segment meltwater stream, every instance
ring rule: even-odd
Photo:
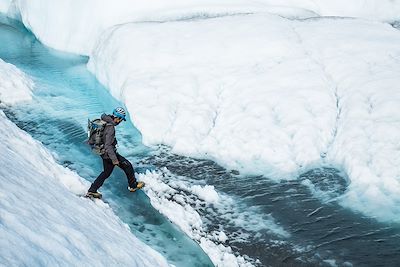
[[[78,172],[79,175],[91,181],[95,179],[102,169],[100,158],[93,155],[83,142],[87,139],[85,129],[88,118],[96,118],[103,112],[109,112],[117,105],[122,105],[114,99],[108,93],[85,68],[87,58],[57,52],[45,47],[19,23],[2,17],[0,21],[0,58],[7,62],[15,65],[32,77],[35,83],[34,99],[30,102],[16,106],[5,112],[9,118],[56,154],[60,163]],[[142,191],[130,195],[126,188],[126,179],[120,170],[114,172],[101,190],[112,207],[124,222],[128,223],[133,233],[143,241],[157,250],[167,258],[168,262],[177,266],[212,266],[211,261],[198,245],[179,230],[149,204],[148,199]],[[122,148],[128,143],[129,151],[120,152],[135,162],[134,157],[146,154],[147,150],[141,143],[139,133],[129,121],[123,125],[119,126],[119,138]],[[116,186],[112,181],[122,180],[125,184]],[[132,251],[133,255],[141,251]]]
[[[202,237],[207,237],[217,245],[224,247],[231,247],[235,255],[244,257],[244,264],[262,266],[400,266],[400,229],[398,225],[382,224],[339,206],[337,199],[347,190],[348,182],[343,175],[334,169],[321,168],[310,171],[291,181],[273,182],[265,177],[244,177],[233,171],[229,171],[208,160],[200,160],[174,155],[165,146],[150,150],[142,145],[140,134],[129,121],[116,129],[120,146],[119,151],[134,163],[136,170],[155,169],[162,174],[159,182],[168,187],[167,199],[193,208],[201,217],[204,224],[198,234]],[[0,58],[20,68],[32,77],[36,83],[33,101],[15,106],[5,111],[9,118],[56,154],[60,163],[76,171],[84,178],[93,181],[102,169],[100,159],[91,154],[84,144],[86,137],[85,129],[87,117],[94,118],[103,112],[108,112],[119,103],[106,91],[86,69],[87,58],[61,53],[44,47],[18,22],[0,17]],[[130,226],[135,235],[164,255],[170,263],[179,266],[212,266],[210,260],[195,242],[191,240],[152,207],[145,193],[129,194],[126,189],[126,181],[122,172],[117,169],[101,189],[103,193],[118,216]],[[196,185],[212,185],[218,193],[221,201],[213,202],[192,192]],[[223,232],[227,238],[217,234]]]

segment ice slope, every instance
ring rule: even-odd
[[[335,1],[317,0],[222,0],[215,1],[207,0],[171,0],[167,1],[159,0],[146,1],[134,0],[118,0],[114,1],[98,0],[81,1],[77,0],[16,0],[12,1],[0,0],[0,12],[6,10],[10,13],[20,12],[24,24],[45,44],[54,48],[80,54],[89,55],[98,38],[102,35],[104,30],[116,25],[134,21],[158,21],[173,20],[191,17],[197,17],[214,16],[224,14],[235,14],[269,12],[291,17],[311,17],[319,15],[328,16],[348,16],[382,20],[395,20],[400,18],[400,1],[382,0],[354,0],[350,1],[344,0]]]
[[[88,66],[116,97],[125,102],[146,144],[164,143],[170,145],[177,153],[213,159],[230,168],[238,169],[244,173],[259,174],[280,178],[287,177],[305,169],[327,163],[345,170],[351,183],[342,203],[382,220],[399,220],[400,180],[400,95],[398,74],[400,66],[400,32],[388,24],[357,19],[331,18],[317,18],[297,21],[266,14],[254,14],[185,21],[174,21],[163,23],[133,23],[116,26],[104,33],[90,59]]]
[[[128,227],[117,218],[109,207],[101,201],[95,202],[80,197],[75,194],[84,193],[89,183],[73,172],[57,164],[50,153],[42,145],[9,121],[2,111],[0,111],[0,226],[0,266],[7,266],[25,265],[30,266],[80,266],[85,265],[108,266],[168,266],[164,258],[159,254],[133,236]],[[20,100],[29,98],[33,82],[14,67],[0,60],[0,97],[3,103],[15,103],[18,99],[17,95],[22,96]],[[14,93],[8,95],[11,83]]]

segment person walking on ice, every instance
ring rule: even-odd
[[[115,126],[119,125],[122,121],[126,121],[126,112],[122,107],[118,107],[113,110],[113,115],[102,114],[101,119],[97,119],[92,121],[88,120],[88,136],[89,138],[88,143],[92,148],[93,152],[101,156],[103,163],[103,171],[91,185],[86,195],[87,197],[102,198],[102,194],[96,191],[102,186],[104,182],[111,174],[115,166],[120,167],[126,175],[128,182],[128,190],[134,193],[137,189],[141,189],[145,185],[144,182],[137,182],[132,164],[125,158],[118,153],[116,147],[117,141],[115,135]]]

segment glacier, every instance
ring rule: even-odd
[[[157,266],[169,266],[164,258],[157,252],[135,237],[130,231],[129,227],[119,219],[108,205],[101,201],[94,202],[78,196],[85,193],[90,183],[74,172],[58,164],[51,153],[41,144],[8,120],[3,111],[0,111],[0,179],[1,184],[0,193],[0,244],[1,250],[0,265],[5,266],[25,265],[34,266],[78,266],[82,264],[92,265]],[[34,82],[25,74],[12,65],[0,60],[0,105],[7,106],[23,101],[30,101]]]
[[[398,1],[299,1],[256,1],[182,2],[178,1],[145,3],[137,1],[135,9],[129,8],[131,1],[117,1],[112,4],[101,1],[82,3],[75,1],[0,1],[0,11],[21,19],[24,23],[44,44],[62,50],[90,56],[88,68],[108,87],[113,95],[125,103],[137,128],[141,131],[145,145],[168,144],[175,153],[201,158],[209,158],[228,168],[238,170],[243,174],[262,174],[273,179],[292,179],[314,167],[332,166],[345,172],[350,185],[340,200],[342,205],[382,221],[398,221],[400,198],[400,173],[399,100],[398,76],[400,58],[399,31],[389,24],[399,19],[400,5]],[[90,12],[94,7],[98,8],[96,13]]]
[[[351,183],[341,202],[345,205],[382,220],[398,220],[399,208],[399,128],[399,107],[400,93],[398,89],[399,49],[400,36],[398,30],[385,23],[353,19],[339,19],[323,18],[295,21],[273,15],[257,14],[181,22],[128,24],[112,28],[104,34],[93,51],[88,66],[103,84],[107,86],[115,97],[124,101],[131,113],[135,124],[142,133],[144,144],[164,143],[172,147],[174,152],[195,157],[205,157],[216,161],[225,166],[247,174],[261,174],[278,179],[294,177],[310,168],[327,164],[344,170]]]
[[[82,3],[78,1],[3,1],[1,10],[19,18],[44,43],[51,47],[90,56],[88,68],[107,86],[115,97],[125,102],[137,127],[142,132],[145,145],[163,143],[171,146],[176,153],[215,160],[228,168],[237,169],[244,174],[263,174],[275,179],[291,179],[300,173],[317,166],[328,165],[344,170],[350,182],[349,188],[341,200],[342,204],[383,221],[398,221],[400,196],[399,137],[399,95],[397,74],[399,66],[399,32],[388,23],[399,19],[399,1],[361,1],[328,3],[324,1],[220,1],[211,3],[194,1],[186,2],[176,1],[147,3],[136,1],[136,8],[129,8],[133,3],[121,0],[112,4],[101,1]],[[97,11],[94,15],[87,16],[95,6]]]

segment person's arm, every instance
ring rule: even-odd
[[[104,131],[104,137],[105,145],[104,147],[106,152],[112,161],[114,165],[118,165],[119,163],[115,152],[113,143],[115,138],[115,127],[113,126],[106,126],[105,130]]]

